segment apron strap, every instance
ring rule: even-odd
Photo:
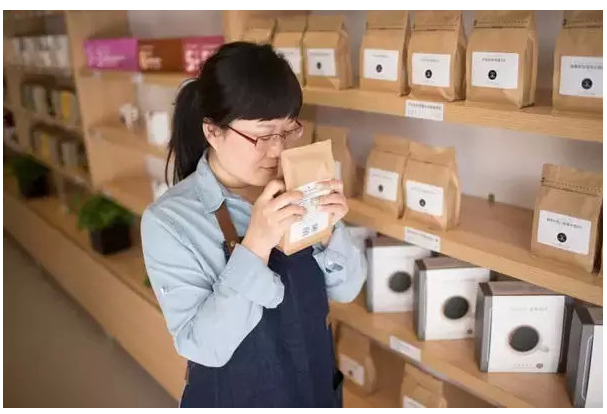
[[[225,202],[223,202],[215,213],[216,218],[225,240],[223,243],[224,252],[226,256],[226,260],[230,257],[237,243],[241,242],[241,238],[239,237],[231,219],[227,206]]]

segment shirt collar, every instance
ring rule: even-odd
[[[208,147],[204,152],[197,165],[195,176],[196,189],[199,199],[203,205],[204,213],[209,213],[214,212],[218,209],[225,199],[228,192],[226,188],[219,182],[210,168],[208,161]]]

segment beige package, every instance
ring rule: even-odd
[[[409,156],[405,170],[403,184],[405,195],[406,205],[404,215],[404,219],[412,219],[427,224],[430,228],[438,230],[448,230],[459,224],[461,197],[458,175],[455,149],[451,147],[446,148],[428,146],[411,141],[409,149]]]
[[[388,213],[394,218],[400,218],[403,212],[404,204],[404,195],[402,187],[402,181],[409,151],[409,140],[397,136],[377,135],[374,139],[374,143],[367,160],[365,175],[363,198],[364,202],[374,206]]]
[[[465,95],[466,39],[463,26],[461,11],[415,11],[411,39],[409,43],[407,63],[408,82],[411,90],[411,97],[416,99],[450,101],[463,100]]]
[[[335,169],[331,145],[331,141],[324,141],[305,146],[284,150],[281,154],[280,164],[282,169],[286,190],[298,190],[304,193],[304,198],[299,204],[306,208],[306,213],[301,221],[291,226],[282,239],[279,248],[288,255],[303,249],[316,243],[328,240],[332,232],[329,213],[317,211],[318,207],[318,197],[329,194],[331,190],[318,182],[333,179]]]
[[[305,77],[307,86],[336,89],[346,89],[352,86],[352,74],[350,40],[344,24],[344,15],[311,15],[308,19],[308,27],[303,40],[305,53],[304,58],[306,70]]]
[[[591,113],[602,116],[603,110],[602,88],[603,80],[603,11],[565,11],[562,29],[556,41],[554,60],[553,93],[553,106],[555,111],[566,111],[586,113]]]
[[[594,270],[601,249],[602,231],[602,174],[577,170],[551,164],[544,164],[543,168],[540,191],[537,197],[534,215],[531,249],[535,254],[565,262],[589,272]]]
[[[407,94],[408,90],[406,71],[406,50],[408,39],[410,34],[409,15],[408,11],[367,11],[366,28],[360,48],[360,89],[368,90],[394,92],[400,95]]]
[[[273,46],[276,51],[284,56],[289,63],[299,82],[303,86],[305,82],[304,78],[303,39],[304,33],[306,29],[307,21],[308,16],[291,16],[287,17],[282,17],[278,18],[276,32],[274,37]]]
[[[340,323],[337,328],[337,359],[339,369],[343,374],[360,393],[366,395],[372,394],[377,389],[377,376],[376,367],[371,354],[371,339],[363,335],[344,324]]]
[[[273,18],[267,18],[253,17],[247,20],[245,31],[244,31],[242,40],[244,41],[261,44],[272,44],[272,42],[276,25],[276,20]]]
[[[473,29],[469,39],[466,61],[466,103],[520,108],[534,104],[537,79],[537,36],[533,11],[476,11]]]
[[[447,402],[444,396],[443,386],[443,382],[429,374],[423,372],[409,363],[405,363],[405,367],[404,371],[403,380],[401,387],[401,399],[404,408],[447,408]]]
[[[316,131],[316,141],[331,140],[333,153],[335,161],[335,178],[342,180],[344,187],[344,195],[347,197],[354,197],[356,190],[356,167],[352,157],[348,143],[347,128],[318,125]]]

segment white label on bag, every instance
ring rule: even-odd
[[[375,168],[368,168],[367,187],[367,194],[382,199],[390,201],[396,201],[397,197],[400,180],[399,181],[400,176],[398,173]]]
[[[406,226],[404,240],[407,242],[432,251],[440,252],[441,242],[441,238],[438,236],[419,230]]]
[[[406,180],[406,193],[407,207],[411,210],[437,217],[443,217],[443,188],[411,180]]]
[[[313,76],[319,76],[332,77],[336,76],[335,49],[323,48],[321,49],[307,49],[307,74]]]
[[[336,161],[334,162],[335,166],[335,178],[339,180],[342,180],[342,169],[341,171],[342,165],[340,161]]]
[[[399,68],[399,51],[395,50],[371,49],[364,49],[363,77],[369,79],[392,81],[397,81]]]
[[[348,378],[358,385],[363,387],[364,381],[364,367],[348,356],[343,354],[339,354],[339,368],[342,373]]]
[[[426,406],[425,406],[413,399],[407,396],[403,396],[403,407],[406,408],[426,408]]]
[[[412,83],[418,85],[437,87],[444,87],[446,88],[450,86],[450,71],[451,55],[447,54],[417,53],[412,53]]]
[[[391,349],[404,355],[416,361],[421,362],[421,350],[418,348],[396,337],[391,335],[389,340],[389,344]]]
[[[329,226],[329,213],[318,211],[318,197],[329,194],[330,190],[324,188],[324,186],[319,186],[319,182],[315,181],[298,187],[297,190],[303,192],[303,199],[296,204],[305,207],[306,213],[300,222],[292,225],[290,229],[290,235],[289,239],[290,243],[294,243],[311,236],[325,229]]]
[[[472,57],[471,82],[474,87],[484,87],[504,89],[516,89],[518,84],[519,57],[518,53],[480,52],[473,52]]]
[[[603,80],[603,57],[566,56],[561,56],[561,70],[559,92],[562,95],[578,96],[585,97],[602,98]]]
[[[284,48],[276,48],[276,51],[280,54],[284,56],[284,57],[289,63],[292,69],[295,74],[301,74],[301,69],[302,59],[301,48],[282,47]]]
[[[443,121],[444,117],[444,103],[413,100],[407,99],[406,101],[405,116],[407,117],[425,119],[437,121]]]
[[[589,220],[582,219],[545,210],[540,210],[538,223],[537,238],[538,242],[544,244],[560,249],[583,255],[587,255],[589,252],[591,230],[592,226]]]

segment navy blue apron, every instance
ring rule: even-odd
[[[313,256],[313,249],[310,247],[289,256],[276,249],[272,250],[268,265],[270,269],[279,275],[284,286],[284,297],[282,303],[273,309],[264,308],[261,320],[238,347],[227,364],[222,367],[207,367],[191,361],[187,362],[186,384],[179,407],[342,407],[342,390],[343,376],[335,366],[332,332],[328,317],[329,308],[324,275]],[[224,248],[227,260],[235,244],[222,228],[226,241]],[[227,214],[227,207],[222,214]]]

